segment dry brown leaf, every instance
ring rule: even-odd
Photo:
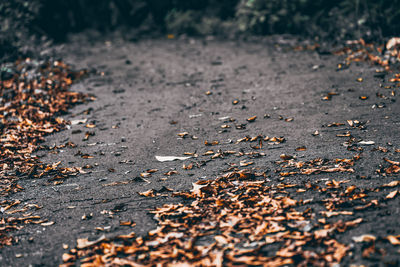
[[[139,195],[147,197],[153,197],[157,196],[155,194],[155,190],[153,189],[148,190],[143,192],[138,192]]]
[[[400,245],[400,236],[396,236],[390,235],[386,237],[391,244],[394,245]]]
[[[365,235],[357,236],[352,237],[352,240],[355,242],[372,242],[376,240],[376,237],[372,235],[367,234],[363,234]]]
[[[253,116],[249,118],[246,120],[249,122],[254,122],[257,118],[257,116]]]
[[[386,44],[386,48],[387,50],[391,50],[391,49],[395,48],[395,47],[400,45],[400,38],[396,37],[394,37],[390,39],[389,40]]]
[[[393,181],[387,184],[382,185],[382,187],[394,187],[400,185],[400,180],[395,180],[397,181]]]
[[[97,239],[98,240],[90,241],[86,238],[78,239],[77,242],[77,248],[79,249],[83,249],[94,245],[105,240],[107,240],[106,239],[105,235],[102,235],[102,236]]]
[[[391,192],[384,198],[388,199],[392,199],[397,195],[398,191],[399,190],[396,190]]]

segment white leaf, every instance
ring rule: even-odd
[[[51,221],[47,222],[41,223],[42,226],[50,226],[54,224],[56,222]]]
[[[87,122],[87,119],[83,119],[79,120],[73,120],[71,121],[71,125],[74,125],[83,124]]]
[[[229,116],[224,116],[226,117],[221,117],[217,119],[219,120],[223,120],[221,121],[228,120],[231,118]]]
[[[357,144],[368,145],[372,145],[376,143],[373,141],[361,141]]]
[[[156,159],[161,162],[171,161],[178,160],[185,160],[191,158],[191,156],[185,156],[181,157],[177,156],[155,156]]]
[[[376,237],[372,235],[366,234],[365,235],[357,236],[352,237],[353,241],[356,242],[366,242],[375,241],[376,239]]]

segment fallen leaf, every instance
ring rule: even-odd
[[[186,160],[192,157],[190,156],[182,156],[184,157],[180,156],[155,156],[155,157],[158,161],[163,162],[179,160]]]
[[[219,143],[219,141],[213,141],[209,142],[208,140],[205,140],[204,144],[207,146],[212,146],[220,144]]]
[[[359,142],[358,143],[358,144],[365,145],[372,145],[376,143],[373,141],[361,141]]]
[[[400,180],[395,180],[397,181],[393,181],[387,184],[382,185],[382,187],[394,187],[400,185]]]
[[[153,197],[157,196],[155,194],[155,190],[153,189],[148,190],[143,192],[138,192],[139,195],[147,197]]]
[[[305,151],[308,149],[304,146],[300,146],[302,147],[298,147],[294,150],[299,151]]]
[[[169,171],[163,174],[169,176],[176,174],[178,174],[178,171],[174,170],[170,170],[172,171]]]
[[[90,128],[94,128],[97,126],[94,124],[88,123],[90,124],[86,124],[85,127]]]
[[[78,239],[77,242],[77,248],[79,249],[83,249],[94,245],[105,240],[107,240],[106,239],[105,235],[100,236],[98,239],[94,241],[90,241],[86,238]]]
[[[249,118],[246,120],[249,122],[254,122],[256,120],[257,116],[253,116]]]
[[[398,191],[399,190],[396,190],[391,192],[384,198],[388,199],[392,199],[397,195]]]
[[[391,244],[394,245],[400,245],[400,241],[399,236],[396,236],[390,235],[386,237]]]
[[[385,158],[384,159],[384,160],[392,164],[396,165],[400,165],[400,162],[396,161],[393,161],[389,159]]]
[[[51,221],[47,222],[41,223],[42,226],[50,226],[54,224],[56,222]]]
[[[120,221],[120,226],[131,226],[135,224],[133,221]]]
[[[74,260],[76,257],[73,255],[66,253],[65,252],[62,256],[62,258],[63,262],[67,262],[71,260]]]
[[[386,44],[386,49],[389,50],[390,50],[395,47],[400,45],[400,38],[398,37],[394,37],[390,39],[389,40]]]
[[[254,164],[255,163],[251,161],[247,161],[243,160],[244,161],[240,161],[240,166],[244,167],[247,166]]]
[[[357,236],[352,237],[352,240],[355,242],[371,242],[376,240],[376,237],[372,235],[366,234],[365,235]]]
[[[282,160],[288,160],[293,159],[293,156],[284,154],[281,154],[280,157]]]
[[[87,122],[87,119],[82,119],[80,120],[71,120],[71,125],[74,125],[83,124]]]
[[[184,138],[188,136],[190,134],[187,132],[181,132],[183,133],[178,133],[177,135],[182,138]]]

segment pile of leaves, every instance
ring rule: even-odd
[[[304,184],[274,183],[252,170],[245,169],[229,172],[216,179],[199,181],[193,184],[193,189],[188,192],[177,192],[172,195],[185,199],[182,204],[167,204],[152,211],[159,226],[144,237],[136,237],[134,232],[107,240],[104,236],[97,240],[79,239],[76,247],[63,255],[64,266],[73,266],[77,260],[84,266],[122,265],[127,266],[151,266],[155,265],[166,266],[188,265],[199,266],[279,266],[289,264],[300,266],[325,266],[340,262],[352,250],[351,246],[345,244],[337,240],[337,236],[363,223],[360,213],[381,204],[376,197],[375,188],[361,189],[353,185],[347,185],[349,180],[336,181],[331,179],[322,184],[317,181]],[[353,237],[356,242],[366,242],[368,250],[379,239],[371,235]],[[379,240],[395,244],[399,237],[389,236]],[[304,200],[301,194],[312,191],[314,198]],[[396,190],[381,201],[388,201],[396,195]],[[383,188],[397,186],[394,182],[380,186]]]
[[[381,77],[385,77],[386,72],[392,71],[396,72],[396,66],[398,66],[400,62],[400,38],[394,37],[389,39],[386,45],[381,45],[377,46],[371,43],[368,43],[363,39],[356,40],[347,42],[345,47],[341,49],[334,52],[335,55],[346,56],[343,62],[338,64],[337,69],[340,70],[347,68],[352,62],[359,62],[364,61],[382,67],[379,69],[377,69],[377,73],[382,73]],[[389,82],[399,82],[398,78],[399,74],[394,74],[394,77]]]
[[[21,179],[47,177],[52,180],[64,179],[79,172],[79,168],[59,168],[60,163],[46,164],[42,163],[34,153],[40,149],[45,136],[59,131],[65,128],[69,123],[60,117],[67,112],[68,108],[91,99],[88,95],[69,91],[71,84],[86,74],[86,71],[72,71],[63,61],[38,61],[28,58],[8,64],[1,65],[0,96],[0,194],[3,198],[23,189],[17,182]],[[19,229],[23,223],[29,223],[35,220],[44,223],[38,218],[29,215],[21,218],[3,217],[0,222],[0,246],[11,244],[11,238],[6,233],[12,229]],[[7,212],[7,210],[20,204],[18,201],[8,200],[0,202],[1,212],[7,214],[14,214],[15,212]]]

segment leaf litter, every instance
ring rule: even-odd
[[[103,237],[94,241],[80,239],[78,246],[63,255],[64,266],[72,266],[78,261],[84,266],[120,265],[133,266],[277,266],[287,265],[308,266],[334,266],[338,264],[355,249],[350,245],[339,241],[340,235],[365,222],[359,215],[361,211],[379,207],[381,202],[390,201],[397,197],[400,192],[395,187],[400,185],[399,181],[393,181],[374,188],[359,188],[355,185],[349,184],[350,180],[340,180],[328,179],[321,185],[322,180],[297,184],[284,182],[285,176],[311,175],[336,172],[345,174],[354,172],[354,166],[361,157],[358,153],[352,158],[323,159],[318,158],[300,162],[295,156],[282,154],[275,170],[282,178],[279,183],[271,182],[266,173],[247,168],[251,162],[243,160],[240,165],[246,169],[234,167],[215,179],[201,180],[193,184],[193,189],[189,191],[175,192],[171,189],[150,190],[138,194],[147,197],[155,197],[166,191],[185,200],[180,204],[166,204],[151,211],[157,221],[158,227],[143,237],[137,237],[134,233],[108,238]],[[384,57],[378,56],[373,53],[383,54],[381,49],[366,44],[363,40],[356,41],[337,53],[346,55],[345,63],[338,64],[338,70],[344,69],[354,61],[369,61],[382,66],[388,72],[390,59],[396,58],[400,59],[400,55],[394,47],[398,48],[398,39],[389,41]],[[375,243],[384,239],[393,245],[400,245],[400,235],[389,235],[384,238],[368,234],[352,237],[352,241],[371,244],[363,248],[362,255],[366,259],[376,252]],[[235,144],[258,141],[259,145],[251,148],[261,150],[263,141],[279,144],[285,142],[285,138],[271,138],[260,135],[256,137],[247,136],[238,140]],[[399,162],[384,158],[385,164],[391,164],[376,171],[378,174],[391,175],[400,172]],[[203,156],[211,156],[211,160],[234,154],[238,156],[249,155],[243,152],[228,152],[208,150]],[[300,194],[307,191],[315,192],[315,199],[303,199]],[[378,196],[379,189],[392,188],[384,198]],[[190,170],[198,163],[183,164],[183,169]],[[344,126],[346,124],[333,122],[326,125],[328,127]],[[359,128],[359,121],[347,121],[350,126]],[[375,145],[374,141],[360,141],[359,145]],[[168,157],[168,160],[185,160],[184,157]],[[335,93],[328,93],[324,100],[330,100]],[[255,122],[257,116],[249,117],[248,122]],[[396,73],[390,82],[398,82]],[[215,143],[206,141],[204,145],[218,145]],[[357,82],[363,82],[365,78],[357,77]],[[349,132],[340,137],[352,137]],[[297,151],[306,151],[304,147],[298,147]],[[318,136],[320,131],[316,130],[312,136]],[[219,120],[231,120],[229,116]],[[284,119],[289,122],[294,119]],[[321,210],[321,204],[325,210]]]
[[[85,94],[69,91],[70,85],[87,74],[86,70],[74,71],[62,61],[38,61],[27,58],[18,60],[11,64],[4,64],[1,69],[0,90],[0,170],[0,196],[10,196],[14,193],[25,189],[18,184],[18,180],[27,178],[32,179],[46,177],[55,184],[59,184],[66,178],[85,171],[80,167],[61,167],[59,162],[51,164],[42,163],[34,152],[45,149],[52,150],[75,145],[71,143],[52,148],[42,146],[45,136],[66,129],[70,123],[59,116],[66,113],[68,109],[75,105],[94,99],[93,97]],[[17,201],[2,201],[0,204],[3,215],[0,221],[0,247],[19,241],[8,235],[11,231],[23,228],[25,224],[40,224],[45,227],[55,224],[32,214],[31,207],[37,208],[37,204],[30,204],[19,210],[13,210],[4,214],[8,209],[22,205]],[[86,123],[86,120],[77,120],[70,124]],[[23,212],[22,217],[6,216]]]
[[[347,190],[345,194],[340,183],[327,183],[326,187],[285,183],[274,184],[247,169],[228,172],[216,179],[199,181],[193,184],[193,190],[186,192],[174,192],[173,196],[191,201],[183,204],[167,204],[152,211],[159,226],[143,237],[137,237],[132,233],[128,238],[119,236],[109,239],[102,239],[91,242],[86,240],[84,246],[80,245],[67,254],[64,266],[68,266],[79,258],[82,266],[119,265],[136,266],[147,265],[173,266],[182,265],[207,266],[227,266],[246,265],[250,266],[313,265],[332,265],[339,262],[351,251],[351,247],[336,240],[336,235],[358,226],[364,222],[353,211],[341,210],[351,203],[360,203],[356,190]],[[333,201],[326,201],[327,211],[316,213],[312,207],[313,202],[297,198],[300,188],[315,190],[321,194],[340,196]],[[329,221],[324,218],[341,215],[350,216],[336,221]],[[357,243],[375,239],[370,236],[354,238]],[[149,190],[145,195],[154,196],[155,190]],[[312,249],[319,246],[318,250]]]

